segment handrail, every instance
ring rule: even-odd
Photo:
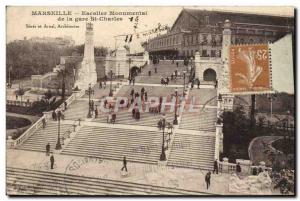
[[[34,133],[40,128],[42,127],[43,123],[43,119],[46,119],[46,117],[44,114],[42,117],[29,128],[21,135],[16,139],[14,140],[11,139],[7,140],[7,147],[10,148],[15,148],[20,145],[26,140]]]
[[[41,128],[43,124],[43,120],[44,118],[46,122],[47,116],[44,114],[42,117],[29,128],[21,135],[16,139],[15,140],[9,139],[8,139],[6,143],[7,143],[7,148],[15,148],[20,145],[26,140],[34,133],[40,128]],[[73,93],[66,101],[68,105],[72,103],[75,99],[76,101],[76,93]],[[79,94],[79,97],[83,96],[85,92],[85,90],[81,90]],[[58,110],[58,108],[62,108],[64,105],[64,103],[63,103],[55,110]]]

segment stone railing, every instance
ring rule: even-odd
[[[273,171],[272,170],[272,168],[268,167],[266,167],[264,161],[260,162],[260,165],[256,166],[252,165],[252,163],[250,160],[236,159],[236,163],[230,163],[228,162],[228,158],[223,158],[223,161],[218,161],[218,167],[220,172],[225,173],[230,173],[228,174],[234,173],[236,172],[236,168],[238,163],[240,164],[241,169],[241,173],[247,175],[251,175],[255,174],[256,175],[260,172],[266,170],[269,172]]]
[[[20,106],[25,107],[31,107],[31,105],[32,103],[28,101],[24,101],[10,100],[6,100],[6,105]]]
[[[85,92],[84,88],[83,90],[77,91],[72,93],[72,95],[68,97],[68,98],[65,102],[67,103],[67,107],[75,100],[82,97],[85,93]],[[56,111],[59,110],[64,109],[65,106],[64,101],[56,110]]]
[[[11,139],[8,139],[6,143],[7,148],[15,148],[20,145],[25,141],[40,128],[42,127],[43,123],[43,119],[44,119],[47,117],[44,115],[20,136],[16,139],[15,140]]]
[[[15,140],[14,140],[10,138],[6,141],[7,145],[6,143],[7,148],[15,148],[21,144],[25,141],[40,128],[42,127],[43,123],[43,119],[45,119],[45,121],[49,118],[50,118],[52,112],[51,111],[49,112],[44,112],[44,115],[28,129],[20,136]],[[68,105],[69,105],[75,100],[78,98],[79,98],[85,94],[85,90],[80,90],[82,91],[75,92],[66,100],[67,104]],[[64,103],[63,103],[56,109],[60,108],[60,109],[64,107]]]

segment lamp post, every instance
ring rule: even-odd
[[[176,86],[175,91],[175,98],[176,96],[175,105],[175,111],[174,116],[173,125],[178,125],[177,114],[177,106],[178,94],[178,90]]]
[[[77,68],[73,67],[73,78],[74,76],[73,83],[74,81],[73,86],[74,88],[75,84],[76,74],[76,69]]]
[[[89,86],[88,90],[84,91],[87,92],[85,93],[89,95],[89,102],[88,100],[89,108],[87,118],[91,118],[92,117],[91,110],[91,99],[90,101],[91,97],[91,94],[94,94],[94,90],[92,90],[91,85],[90,83]]]
[[[183,71],[184,82],[183,87],[183,97],[185,97],[185,81],[186,71]]]
[[[112,97],[113,96],[112,87],[112,68],[110,68],[110,89],[109,96]]]
[[[60,150],[62,147],[60,141],[60,124],[61,112],[59,111],[57,116],[58,118],[58,137],[55,149],[58,150]]]
[[[289,129],[289,119],[290,111],[288,109],[287,114],[287,127],[286,125],[287,128],[287,132]]]
[[[162,124],[163,133],[162,142],[162,149],[160,157],[160,161],[165,161],[166,160],[165,149],[164,145],[165,143],[165,139],[164,134],[166,122],[164,121],[166,121],[164,116],[163,115]]]
[[[130,57],[128,60],[129,66],[129,72],[128,79],[130,80],[131,79],[131,75],[130,66],[132,61]]]
[[[11,75],[12,65],[10,65],[9,68],[9,81],[8,79],[9,88],[11,88]]]
[[[275,100],[276,96],[276,94],[270,94],[268,97],[268,98],[270,101],[270,120],[272,121],[273,106],[273,101]]]

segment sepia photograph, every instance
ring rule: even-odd
[[[6,8],[6,51],[6,95],[5,184],[7,196],[136,196],[195,196],[199,197],[264,196],[294,197],[296,193],[296,144],[295,140],[296,124],[296,87],[295,32],[296,8],[289,6],[230,6],[71,6],[8,6]]]

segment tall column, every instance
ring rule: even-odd
[[[76,86],[80,89],[87,89],[89,84],[93,85],[97,83],[96,62],[95,64],[94,53],[93,24],[91,23],[87,23],[86,26],[85,38],[84,55],[83,61],[81,62],[81,66],[79,67],[77,75],[78,75],[74,85],[76,88]]]
[[[222,61],[223,65],[222,74],[221,80],[218,82],[220,83],[218,92],[222,94],[222,108],[226,108],[228,110],[233,110],[233,102],[234,96],[231,94],[229,94],[229,89],[230,85],[229,80],[229,59],[231,40],[231,23],[229,20],[225,20],[223,33],[222,48]]]
[[[195,54],[195,78],[198,78],[200,81],[203,80],[203,75],[201,69],[201,57],[199,52],[198,50]]]

